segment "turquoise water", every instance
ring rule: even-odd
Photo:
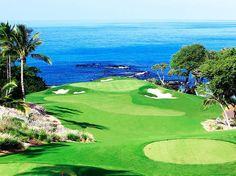
[[[132,75],[144,71],[150,71],[151,66],[156,63],[163,62],[169,63],[172,55],[180,49],[184,45],[199,43],[205,45],[208,49],[217,50],[228,47],[236,47],[236,22],[152,22],[147,23],[120,23],[98,24],[79,24],[63,27],[35,27],[34,30],[42,33],[41,37],[44,41],[44,45],[37,51],[49,55],[53,60],[53,66],[48,66],[37,61],[29,61],[29,65],[37,65],[42,70],[41,74],[49,85],[55,85],[74,82],[87,81],[112,75]],[[107,67],[114,64],[128,65],[131,69],[127,70],[112,69]],[[76,67],[77,64],[89,64],[82,67]],[[151,72],[148,76],[152,76]]]

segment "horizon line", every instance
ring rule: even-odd
[[[103,24],[119,24],[124,23],[122,24],[137,23],[154,23],[160,22],[179,23],[184,22],[195,23],[215,22],[219,22],[217,23],[224,22],[236,22],[236,20],[216,20],[196,19],[146,19],[138,20],[140,19],[134,20],[109,20],[1,20],[0,18],[0,22],[19,23],[28,23],[28,25],[32,25],[32,27],[45,27],[49,26],[51,27],[56,26],[54,27],[66,25],[64,26],[73,25],[84,25]]]

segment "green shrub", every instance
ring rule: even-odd
[[[1,150],[5,150],[10,151],[23,149],[24,147],[22,143],[16,139],[9,135],[1,135],[0,138],[0,148]]]
[[[59,142],[62,141],[62,138],[56,134],[54,133],[53,133],[48,136],[46,142],[47,140],[47,143],[55,142]]]
[[[53,134],[50,135],[51,141],[54,142],[58,142],[62,140],[63,139],[59,136],[53,133]]]
[[[26,142],[28,138],[27,133],[27,131],[23,129],[11,128],[13,129],[9,129],[4,132],[8,132],[7,133],[18,138],[25,142]]]
[[[38,140],[43,141],[47,141],[48,137],[48,135],[44,130],[40,130],[38,134],[39,134],[38,139]]]
[[[72,133],[68,133],[67,135],[67,139],[73,141],[80,141],[80,136],[77,134]]]
[[[26,128],[26,124],[25,124],[24,120],[23,120],[16,118],[12,118],[10,119],[12,124],[15,128]]]
[[[34,139],[36,139],[34,138],[38,139],[38,133],[34,132],[37,131],[32,129],[30,130],[29,130],[27,135],[29,139],[29,140]]]
[[[25,142],[26,140],[27,142],[27,131],[28,129],[25,122],[23,120],[15,118],[7,117],[3,117],[0,121],[0,132],[5,133],[7,133],[20,139]]]
[[[29,140],[36,139],[40,141],[47,141],[49,136],[44,130],[38,130],[32,129],[34,130],[30,130],[28,133],[28,136]]]
[[[1,121],[0,119],[0,123],[1,129],[0,130],[5,130],[15,128],[19,129],[22,128],[26,128],[26,125],[24,121],[20,119],[12,117],[10,117],[4,116],[6,117],[2,117]]]
[[[93,142],[94,140],[94,138],[91,134],[87,133],[82,133],[81,136],[81,140],[84,141],[89,142]]]

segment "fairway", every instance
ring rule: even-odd
[[[152,143],[148,145],[144,148],[144,152],[147,157],[153,160],[158,161],[170,163],[185,164],[213,164],[229,162],[236,161],[236,145],[231,143],[216,140],[196,139],[181,139],[177,140],[169,140]]]
[[[135,90],[145,85],[145,82],[137,80],[112,80],[107,82],[103,82],[97,81],[99,82],[94,82],[80,83],[72,84],[72,86],[79,87],[84,87],[98,91],[111,92],[125,92]]]
[[[72,100],[71,94],[70,96],[63,96],[63,102],[68,103],[76,103],[79,101],[86,105],[96,109],[108,112],[120,114],[126,114],[140,116],[144,115],[149,116],[180,116],[185,114],[184,112],[171,110],[172,109],[164,109],[156,107],[140,105],[132,103],[132,99],[133,98],[128,95],[124,95],[114,94],[109,95],[103,94],[91,93],[90,96],[86,95],[74,95]],[[46,97],[45,100],[55,102],[61,102],[61,97],[56,97],[52,96],[54,97]]]
[[[142,176],[214,176],[214,174],[232,176],[236,176],[236,135],[235,130],[209,133],[204,130],[201,123],[207,119],[220,117],[221,113],[220,108],[216,105],[208,109],[203,108],[203,98],[172,91],[145,81],[128,78],[115,77],[106,82],[97,81],[86,83],[76,83],[56,87],[40,92],[31,94],[27,96],[27,101],[31,102],[38,103],[46,108],[48,112],[58,118],[68,128],[81,130],[92,133],[97,141],[89,144],[76,142],[66,143],[58,143],[32,147],[23,152],[0,157],[0,176],[25,176],[29,175],[52,176],[56,175],[101,176],[123,175]],[[156,99],[147,97],[149,88],[161,90],[162,93],[175,97],[174,99],[166,98]],[[67,93],[58,95],[53,92],[62,89],[69,91]],[[83,95],[73,93],[84,91]]]

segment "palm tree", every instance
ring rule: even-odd
[[[152,68],[152,69],[157,71],[157,75],[158,75],[160,82],[161,80],[162,85],[165,85],[165,76],[164,71],[168,66],[169,65],[165,63],[161,63],[159,64],[155,64]]]
[[[51,59],[47,56],[40,54],[32,54],[32,52],[34,52],[38,46],[42,44],[42,40],[39,37],[40,33],[37,33],[33,35],[32,34],[33,31],[25,26],[26,25],[17,25],[14,29],[14,33],[15,47],[14,51],[16,52],[20,60],[21,64],[21,84],[22,96],[23,100],[25,100],[25,96],[24,77],[24,66],[26,63],[27,58],[29,57],[43,61],[49,64],[51,64]]]
[[[11,57],[13,54],[13,50],[12,48],[14,43],[13,40],[13,30],[14,26],[12,26],[8,23],[1,23],[0,26],[0,37],[1,53],[3,58],[6,58],[7,82],[11,82],[11,66],[12,60],[11,62]]]

